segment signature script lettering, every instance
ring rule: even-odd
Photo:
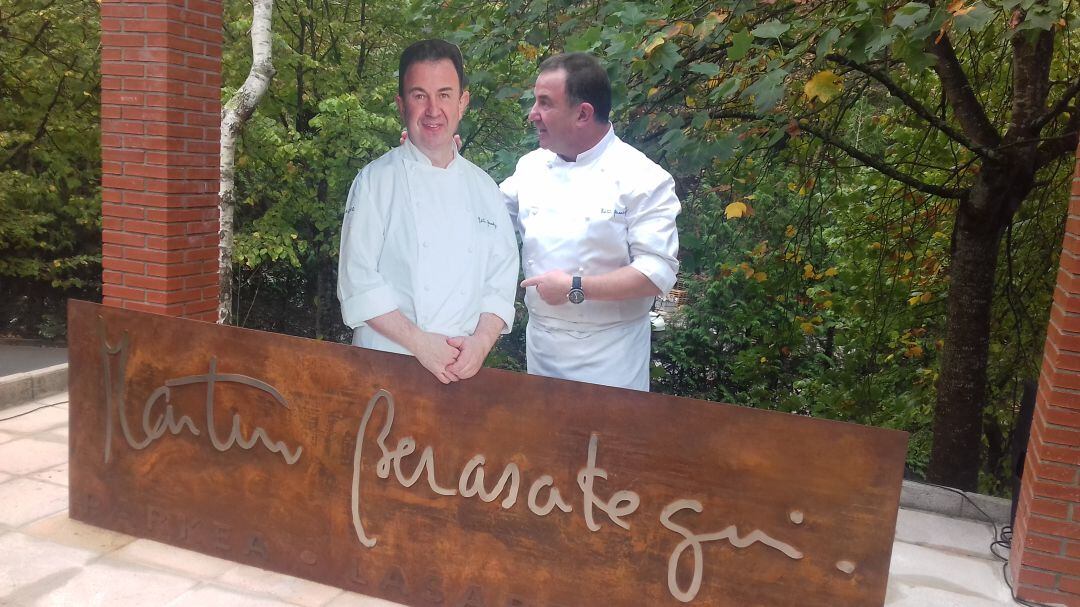
[[[201,436],[201,432],[190,416],[177,414],[171,402],[172,389],[180,386],[206,384],[205,411],[205,425],[210,443],[219,451],[224,452],[236,445],[248,451],[260,443],[271,453],[280,453],[287,465],[295,464],[301,456],[302,446],[291,449],[282,441],[273,441],[263,427],[255,426],[250,435],[246,438],[241,429],[242,419],[239,413],[233,413],[231,428],[225,440],[219,435],[214,420],[215,385],[219,383],[233,383],[253,388],[269,395],[284,408],[290,408],[283,397],[272,385],[244,375],[216,373],[217,357],[210,357],[208,373],[170,379],[154,390],[144,404],[142,411],[142,439],[137,438],[128,423],[126,404],[126,370],[128,355],[129,337],[126,331],[116,347],[107,342],[103,324],[99,324],[105,377],[106,407],[106,427],[104,460],[107,464],[111,458],[113,415],[115,410],[124,439],[132,449],[142,450],[168,432],[176,436],[185,430],[194,436]],[[113,368],[111,363],[114,356],[117,360],[115,373],[117,388],[113,389]],[[162,412],[152,419],[162,399],[165,404]]]
[[[361,500],[360,475],[364,444],[373,413],[380,404],[385,405],[385,418],[376,440],[382,455],[375,465],[377,477],[387,479],[393,473],[398,483],[407,488],[413,486],[425,472],[428,486],[436,494],[447,496],[458,494],[466,498],[476,497],[485,502],[492,502],[505,492],[505,496],[500,504],[503,509],[510,509],[517,503],[521,489],[521,473],[517,464],[512,462],[506,465],[498,479],[490,489],[485,484],[485,470],[486,458],[481,454],[476,455],[464,465],[459,475],[457,489],[440,487],[435,477],[435,458],[432,446],[426,446],[421,453],[419,463],[410,475],[402,470],[402,460],[416,452],[417,445],[412,437],[401,438],[393,449],[387,447],[387,439],[393,426],[395,411],[395,400],[388,391],[380,389],[369,401],[358,427],[354,450],[352,484],[352,519],[355,532],[361,544],[369,548],[376,546],[377,538],[369,536],[364,527],[360,510]],[[601,527],[593,521],[593,507],[606,513],[612,521],[628,530],[630,525],[622,519],[635,511],[640,503],[638,495],[631,491],[617,491],[609,501],[598,498],[593,491],[595,479],[607,479],[606,471],[595,466],[599,438],[594,434],[590,439],[587,465],[579,472],[579,484],[583,487],[586,518],[589,529],[596,531]],[[554,485],[553,477],[546,474],[536,479],[528,490],[527,508],[536,516],[546,516],[556,507],[565,512],[571,512],[572,508]],[[539,501],[540,492],[546,489],[548,493],[546,501],[541,505]]]
[[[735,525],[731,525],[719,532],[704,534],[697,534],[682,526],[672,522],[671,517],[681,511],[688,509],[700,514],[703,509],[702,504],[695,500],[680,499],[671,503],[664,508],[660,516],[661,524],[666,528],[685,537],[670,554],[668,569],[668,587],[672,595],[681,602],[691,602],[700,590],[703,574],[703,543],[727,539],[733,547],[741,549],[759,543],[779,551],[791,559],[798,560],[803,558],[803,553],[790,545],[776,539],[759,530],[755,530],[743,537],[739,536]],[[676,579],[681,557],[687,549],[692,549],[693,573],[689,588],[685,590],[680,588]]]

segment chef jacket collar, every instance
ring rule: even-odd
[[[576,161],[570,162],[564,160],[556,154],[553,165],[583,166],[599,158],[605,149],[614,141],[616,137],[613,130],[613,126],[609,122],[609,129],[602,139],[595,145],[591,148],[581,153],[577,156]]]
[[[406,154],[406,158],[425,166],[434,166],[431,160],[414,144],[408,138],[402,145]],[[448,170],[454,167],[459,155],[455,145],[454,156],[446,168]]]

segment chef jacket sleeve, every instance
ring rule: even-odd
[[[338,281],[338,292],[344,324],[354,328],[364,325],[367,320],[398,309],[393,289],[378,272],[378,262],[385,239],[389,201],[377,199],[370,168],[366,167],[354,180],[348,195],[341,236]]]
[[[681,207],[675,192],[675,184],[670,175],[660,169],[651,181],[655,185],[635,191],[627,206],[628,240],[631,265],[647,277],[664,295],[674,286],[679,265],[676,255],[679,249],[676,219]]]

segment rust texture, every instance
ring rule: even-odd
[[[862,606],[883,604],[907,438],[903,433],[708,402],[483,369],[475,378],[444,387],[410,357],[231,327],[70,302],[70,516],[88,523],[418,607],[749,605]]]

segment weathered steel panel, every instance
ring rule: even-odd
[[[906,444],[905,433],[487,369],[470,380],[444,387],[410,357],[267,333],[73,302],[69,305],[71,516],[82,521],[415,606],[573,606],[758,605],[880,606],[884,599]]]

